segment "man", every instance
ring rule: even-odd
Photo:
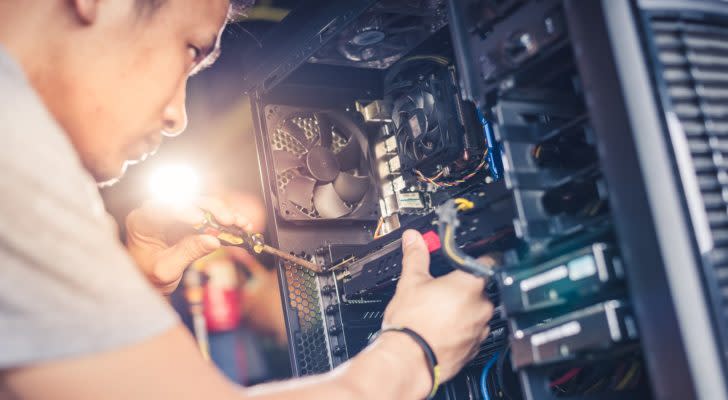
[[[116,180],[130,160],[141,160],[156,149],[162,137],[178,135],[186,125],[184,100],[187,78],[212,62],[229,7],[228,0],[0,0],[0,128],[3,140],[0,149],[2,167],[0,213],[0,371],[0,391],[6,398],[33,399],[284,399],[411,399],[427,397],[433,383],[422,347],[413,338],[400,332],[383,333],[370,347],[338,369],[321,376],[242,390],[232,385],[201,358],[192,340],[166,303],[143,278],[165,294],[175,289],[187,264],[221,246],[214,237],[190,234],[188,227],[202,219],[200,208],[166,208],[148,203],[127,218],[127,252],[119,244],[93,183]],[[404,326],[418,333],[430,346],[441,364],[443,380],[452,377],[484,339],[493,307],[482,295],[484,282],[459,271],[435,280],[427,272],[429,254],[420,235],[410,230],[403,235],[403,270],[396,294],[386,311],[383,326]],[[215,200],[203,199],[196,205],[212,212],[222,224],[245,225],[244,217]]]

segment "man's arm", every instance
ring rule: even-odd
[[[286,382],[265,385],[251,389],[241,389],[231,383],[210,364],[202,359],[193,341],[183,327],[179,326],[169,332],[140,344],[110,352],[15,369],[4,374],[4,380],[11,392],[20,398],[30,400],[52,399],[65,400],[192,399],[240,400],[246,398],[273,400],[294,398],[302,400],[327,398],[334,399],[421,398],[428,388],[429,377],[424,362],[416,345],[405,337],[384,334],[380,342],[341,368],[324,375]]]
[[[396,332],[384,333],[374,344],[345,364],[331,372],[320,376],[267,385],[242,391],[227,381],[212,365],[201,358],[192,338],[180,325],[172,330],[144,342],[116,350],[77,358],[49,362],[6,371],[3,378],[11,392],[20,398],[29,400],[62,399],[74,400],[123,399],[151,400],[166,399],[232,399],[250,398],[271,400],[296,398],[301,400],[327,398],[346,400],[371,399],[414,399],[425,398],[432,384],[422,350],[410,337]],[[437,279],[428,274],[429,253],[420,235],[410,231],[403,236],[404,249],[403,272],[395,296],[385,311],[384,326],[406,326],[421,334],[433,348],[441,365],[444,379],[449,379],[458,371],[488,333],[487,322],[492,314],[492,305],[482,296],[484,281],[458,271]]]

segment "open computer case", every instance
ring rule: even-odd
[[[727,399],[728,339],[728,3],[720,0],[305,0],[261,39],[262,47],[243,55],[249,63],[243,75],[251,100],[262,184],[269,217],[269,240],[278,247],[321,265],[321,274],[281,262],[278,267],[294,375],[324,373],[358,354],[377,330],[401,270],[400,234],[406,227],[421,230],[431,246],[433,275],[443,275],[452,269],[438,236],[439,210],[455,196],[473,203],[472,209],[458,214],[457,246],[468,255],[497,254],[503,266],[489,282],[485,291],[497,307],[488,335],[476,357],[437,394],[439,399]]]

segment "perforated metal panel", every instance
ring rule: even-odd
[[[294,138],[282,131],[280,127],[276,127],[273,133],[270,137],[271,143],[271,147],[275,150],[281,150],[289,152],[298,156],[302,156],[307,150]],[[290,119],[298,126],[304,130],[305,135],[308,140],[312,140],[318,136],[318,125],[314,118],[309,118],[295,117]],[[279,193],[282,193],[292,177],[294,173],[290,171],[285,171],[276,175],[276,179]],[[306,209],[295,204],[291,203],[298,211],[312,218],[318,218],[319,216],[317,211],[313,209]]]
[[[693,164],[703,210],[707,221],[707,243],[712,243],[709,249],[704,249],[704,271],[707,284],[711,289],[715,317],[723,338],[724,345],[728,345],[728,26],[728,18],[719,19],[705,18],[698,20],[676,15],[654,17],[650,19],[653,36],[653,44],[659,60],[657,67],[658,78],[663,82],[666,111],[677,117]],[[683,174],[692,173],[681,168]]]
[[[302,156],[306,153],[306,149],[299,141],[288,134],[278,126],[273,126],[269,137],[270,145],[273,150],[279,150],[286,151],[297,156]],[[319,137],[319,127],[317,121],[313,115],[308,113],[298,115],[284,116],[279,122],[290,120],[303,130],[306,138],[312,141]],[[291,170],[276,174],[276,181],[279,194],[283,193],[294,174]],[[347,139],[334,129],[332,133],[333,138],[331,147],[334,153],[338,153],[347,143]],[[318,219],[320,216],[317,210],[304,208],[294,203],[290,203],[296,210],[312,219]],[[347,203],[348,208],[352,208],[356,205]],[[278,111],[278,106],[272,106],[272,109]]]
[[[290,311],[288,317],[293,339],[292,347],[295,353],[294,357],[299,375],[313,375],[328,371],[331,367],[328,350],[322,312],[320,302],[318,285],[316,275],[302,267],[285,264],[285,287],[287,291],[288,307]]]

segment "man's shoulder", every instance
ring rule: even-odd
[[[15,152],[20,154],[9,154],[20,160],[28,160],[22,155],[38,153],[49,156],[49,161],[65,157],[78,161],[70,141],[57,122],[49,112],[36,92],[23,76],[4,69],[0,65],[0,120],[2,124],[0,128],[3,132],[4,145],[5,153]]]
[[[25,208],[25,219],[29,218],[41,208],[52,208],[57,210],[56,218],[63,220],[72,216],[92,221],[102,229],[112,231],[95,181],[83,166],[77,153],[68,136],[51,114],[17,65],[12,63],[0,47],[0,136],[3,142],[0,146],[0,165],[4,171],[0,178],[0,188],[4,192],[5,202],[0,207],[0,212],[6,219],[17,220],[15,213],[19,211],[12,204]]]
[[[88,191],[88,186],[94,184],[93,180],[83,167],[76,151],[67,135],[47,109],[39,96],[19,69],[0,48],[0,129],[3,141],[0,147],[0,162],[8,173],[3,174],[5,179],[26,179],[28,184],[55,186],[62,185],[70,191]],[[25,182],[14,182],[14,184],[22,184]]]
[[[0,282],[0,334],[3,344],[0,354],[0,369],[114,349],[145,339],[168,329],[177,322],[174,315],[136,269],[109,222],[94,180],[84,168],[69,138],[22,75],[4,60],[0,49],[0,166],[0,191],[4,194],[0,206],[0,264],[4,270]]]

